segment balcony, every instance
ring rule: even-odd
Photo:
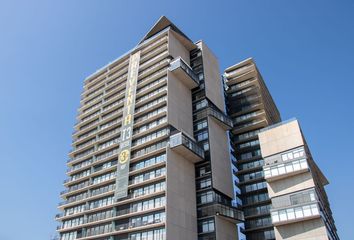
[[[232,129],[233,125],[233,123],[232,121],[227,115],[220,111],[216,109],[209,107],[201,111],[196,114],[196,119],[201,119],[207,117],[205,116],[210,116],[214,118],[217,122],[224,130],[228,130]]]
[[[312,202],[314,203],[307,203],[302,205],[298,205],[282,209],[271,210],[271,214],[272,222],[275,226],[288,224],[292,223],[306,220],[321,217],[320,208],[317,202]]]
[[[278,164],[274,166],[268,166],[263,168],[264,170],[265,179],[269,182],[274,181],[305,172],[309,170],[309,167],[306,159],[302,158],[304,159],[300,159],[289,162],[284,162],[280,164]]]
[[[181,132],[180,132],[170,136],[170,143],[169,145],[171,149],[175,151],[179,154],[183,156],[185,158],[193,162],[194,163],[198,162],[204,159],[204,152],[203,148],[199,146],[196,142]]]
[[[171,62],[170,65],[169,70],[175,74],[183,83],[185,85],[190,89],[192,89],[198,86],[199,86],[199,80],[197,76],[193,71],[191,67],[186,63],[185,63],[183,59],[179,57]]]
[[[219,216],[224,218],[224,219],[236,224],[240,223],[244,221],[244,217],[243,212],[239,210],[234,207],[225,205],[224,204],[214,203],[215,204],[205,206],[198,209],[198,214],[200,214],[200,217],[215,216]]]

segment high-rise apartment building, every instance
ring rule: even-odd
[[[233,127],[230,133],[230,137],[232,149],[232,154],[236,159],[238,182],[237,184],[239,189],[237,197],[241,199],[245,220],[244,233],[247,239],[274,239],[274,234],[273,227],[270,216],[270,208],[271,206],[263,171],[264,160],[262,159],[258,137],[258,134],[262,128],[269,126],[280,121],[280,115],[276,106],[263,80],[261,75],[252,59],[247,60],[227,68],[224,73],[224,78],[227,88],[226,92],[227,96],[228,113],[232,119],[233,123]]]
[[[221,77],[217,58],[203,41],[194,42],[165,17],[161,17],[134,49],[95,72],[85,80],[72,143],[73,149],[69,154],[67,178],[64,182],[65,190],[60,193],[64,201],[59,204],[60,213],[55,217],[60,223],[58,230],[61,240],[219,240],[238,240],[239,226],[248,239],[278,239],[277,223],[272,222],[273,210],[268,180],[264,173],[265,161],[262,157],[258,135],[264,128],[280,122],[280,115],[253,60],[249,59],[226,69]]]
[[[269,127],[263,130],[259,134],[259,139],[262,153],[265,163],[263,168],[269,194],[272,203],[271,212],[272,221],[274,226],[276,240],[288,239],[319,240],[335,240],[339,239],[330,208],[324,186],[328,184],[328,181],[314,161],[299,124],[297,120],[290,120]]]
[[[232,123],[225,113],[225,105],[222,82],[217,59],[205,44],[201,41],[194,43],[166,18],[162,17],[145,36],[133,50],[96,72],[85,80],[81,103],[73,136],[73,146],[68,163],[68,179],[64,181],[65,190],[61,194],[64,200],[59,207],[63,212],[56,217],[62,223],[58,230],[62,240],[78,239],[87,240],[139,239],[160,240],[165,239],[202,240],[223,239],[230,240],[237,239],[237,224],[243,220],[243,213],[232,204],[234,194],[229,149],[228,130],[232,128]]]

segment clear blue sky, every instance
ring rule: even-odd
[[[71,134],[84,78],[133,47],[161,15],[166,15],[193,40],[203,39],[219,58],[221,69],[251,56],[255,58],[284,119],[295,116],[299,119],[315,159],[331,183],[327,189],[341,239],[353,239],[354,161],[353,157],[354,141],[354,1],[310,1],[306,0],[292,1],[222,1],[205,6],[205,1],[124,1],[76,1],[28,1],[0,0],[0,99],[1,103],[0,134],[1,165],[0,184],[0,240],[47,240],[54,232],[57,223],[53,220],[65,176],[67,154],[70,149]],[[198,5],[204,5],[204,9],[198,9]]]

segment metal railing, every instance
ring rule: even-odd
[[[178,68],[179,68],[183,69],[186,74],[190,76],[193,81],[195,81],[199,86],[199,80],[197,76],[189,65],[180,57],[176,58],[178,59],[173,60],[170,64],[169,70],[172,71]]]
[[[200,157],[204,159],[204,157],[205,157],[203,148],[199,146],[196,142],[189,137],[184,134],[185,133],[180,132],[171,136],[170,137],[170,148],[173,148],[178,146],[181,145],[185,146],[187,148]]]

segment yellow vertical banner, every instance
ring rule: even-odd
[[[140,51],[130,55],[128,72],[125,95],[123,113],[122,123],[120,137],[120,142],[118,159],[117,172],[116,182],[115,199],[117,200],[121,198],[127,197],[128,193],[129,175],[129,165],[131,157],[131,146],[132,140],[134,119],[135,103],[136,91],[139,69]]]

